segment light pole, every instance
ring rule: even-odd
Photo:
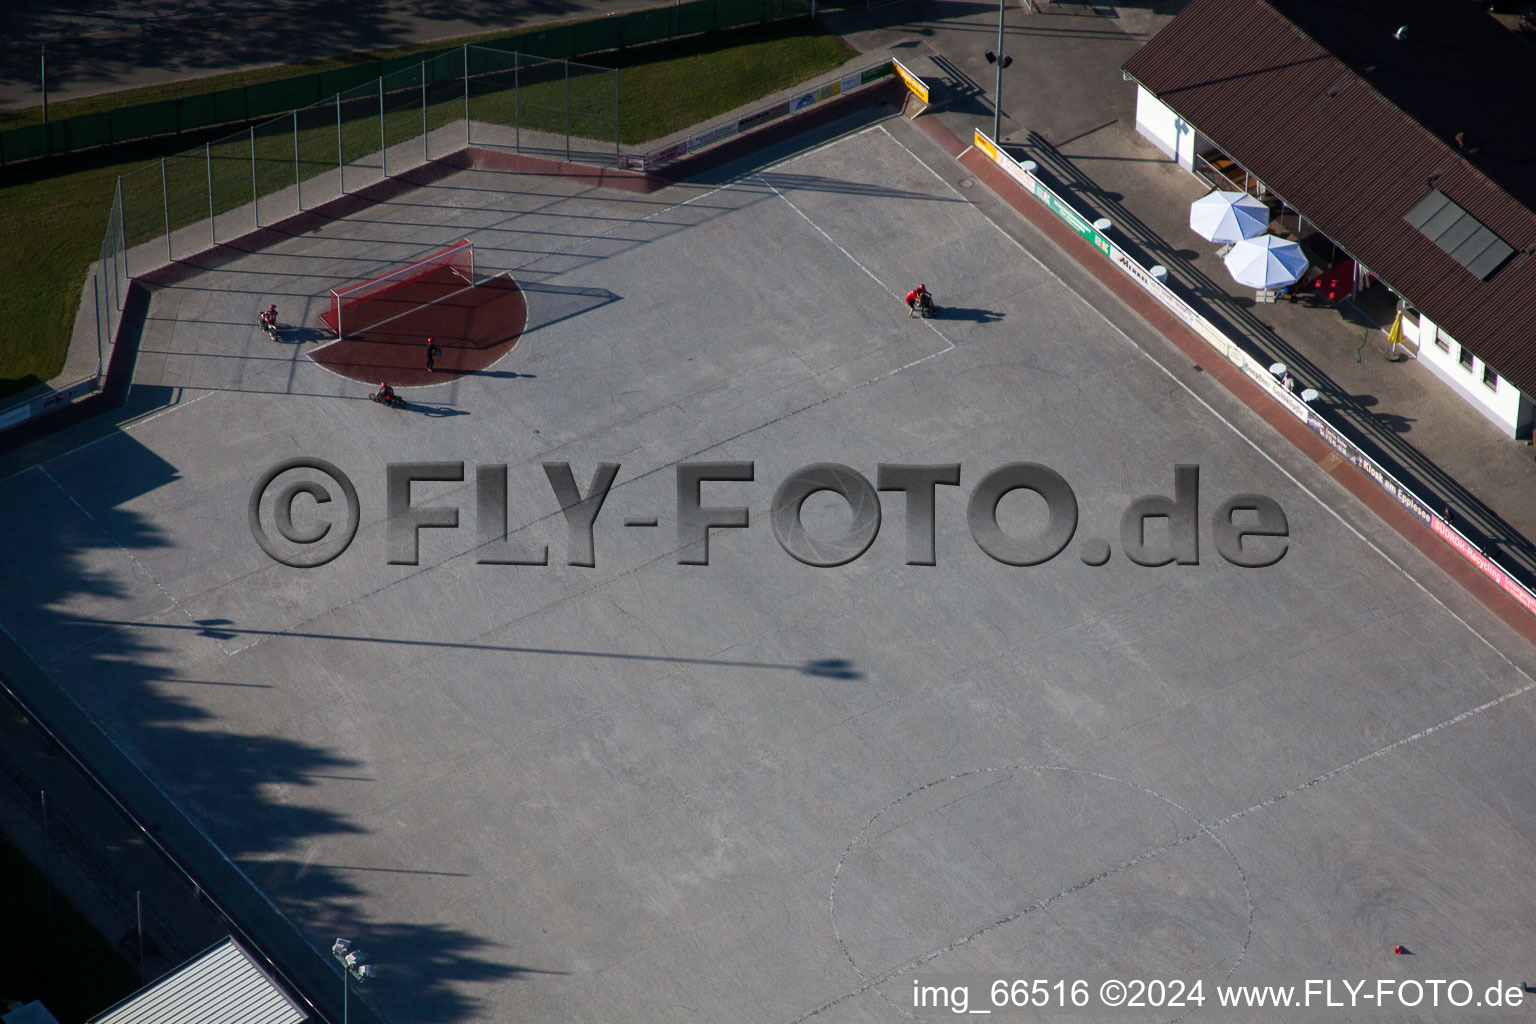
[[[1003,69],[1012,64],[1012,57],[1003,54],[1004,43],[1005,5],[1007,0],[999,0],[998,33],[997,51],[988,50],[984,53],[987,61],[996,65],[997,70],[994,97],[994,124],[992,138],[994,144],[1001,146],[1000,135],[1001,93]]]
[[[353,950],[350,940],[337,938],[333,944],[332,950],[333,956],[343,965],[343,1024],[347,1024],[349,1012],[348,1008],[349,990],[348,973],[360,982],[376,976],[375,965],[365,963],[366,954],[359,950]]]

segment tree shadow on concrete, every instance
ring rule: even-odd
[[[456,928],[401,921],[371,921],[348,869],[310,864],[305,852],[319,840],[363,833],[355,818],[274,794],[299,794],[329,778],[362,776],[364,764],[284,731],[251,733],[231,730],[193,697],[194,688],[213,682],[258,703],[295,680],[261,678],[233,682],[201,678],[192,664],[227,657],[221,646],[239,631],[235,620],[219,617],[190,620],[168,591],[148,575],[147,563],[163,567],[179,544],[133,506],[147,492],[179,484],[179,470],[123,433],[104,442],[115,447],[86,461],[63,457],[10,478],[0,493],[0,506],[20,528],[8,532],[0,550],[13,579],[26,581],[0,595],[0,673],[31,714],[86,763],[153,841],[169,852],[236,933],[249,937],[280,964],[284,978],[339,1020],[338,966],[328,954],[329,932],[343,925],[367,937],[402,965],[388,984],[416,1019],[435,1023],[473,1019],[478,1009],[464,984],[512,979],[526,968],[500,962],[489,942]],[[136,627],[135,620],[183,622],[190,644],[174,647],[157,642],[155,630]],[[303,885],[263,893],[254,878],[302,875]],[[363,1024],[376,1018],[354,999],[350,1016]],[[184,958],[199,950],[167,950]]]
[[[861,680],[864,673],[848,659],[828,658],[785,664],[677,656],[359,636],[291,628],[256,630],[243,623],[240,611],[193,616],[176,598],[198,570],[182,561],[201,552],[159,528],[141,509],[150,492],[186,486],[178,467],[137,442],[132,434],[118,433],[9,478],[0,493],[0,510],[15,522],[43,525],[11,531],[0,550],[15,579],[27,581],[0,594],[0,673],[36,716],[103,779],[146,836],[166,850],[236,932],[274,960],[279,974],[332,1019],[339,1019],[342,976],[329,947],[337,936],[355,940],[381,968],[379,976],[349,996],[349,1017],[360,1024],[376,1024],[369,1002],[387,1003],[395,1015],[432,1024],[482,1019],[487,1009],[475,992],[535,974],[564,974],[565,964],[509,962],[498,942],[439,921],[381,920],[371,915],[378,893],[359,880],[412,874],[479,881],[462,863],[330,864],[319,851],[374,832],[319,789],[353,786],[360,812],[389,803],[368,763],[326,742],[325,708],[334,700],[361,699],[353,690],[366,673],[339,670],[400,645],[470,648],[570,658],[776,670],[831,682]],[[248,650],[259,643],[322,642],[347,662],[314,665],[313,677],[278,670],[289,663]],[[270,730],[236,730],[211,709],[226,704],[275,721]],[[236,652],[243,658],[229,678],[218,678]],[[293,719],[294,700],[309,708]]]

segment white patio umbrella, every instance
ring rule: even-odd
[[[1190,226],[1198,235],[1215,242],[1235,242],[1262,234],[1267,230],[1270,214],[1264,203],[1245,192],[1229,191],[1214,191],[1195,201],[1190,207]]]
[[[1260,289],[1282,288],[1297,281],[1307,268],[1308,260],[1297,243],[1271,235],[1238,241],[1223,259],[1226,267],[1238,283]]]

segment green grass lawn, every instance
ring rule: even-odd
[[[406,46],[395,47],[223,74],[185,78],[176,82],[117,91],[69,100],[49,102],[48,117],[54,121],[146,103],[175,99],[228,89],[256,85],[301,75],[318,73],[416,54],[435,53],[455,46],[504,39],[517,33],[493,32]],[[0,111],[0,131],[44,123],[40,105]],[[541,29],[559,26],[567,22],[558,21],[540,25]]]
[[[182,136],[0,169],[0,216],[8,244],[0,247],[0,279],[4,284],[6,313],[0,335],[0,398],[61,372],[87,271],[98,256],[118,176],[203,144],[206,136]],[[842,65],[856,53],[841,40],[806,18],[630,49],[610,55],[619,69],[620,141],[633,148],[709,119]],[[529,127],[563,128],[564,115],[549,115],[550,104],[563,103],[565,88],[563,80],[525,91],[518,114]],[[589,98],[577,100],[594,115],[575,119],[574,131],[611,132],[611,78],[592,75]],[[329,168],[322,151],[335,152],[335,134],[329,127],[301,132],[306,176]],[[213,146],[215,162],[227,148],[231,185],[222,191],[217,205],[224,210],[250,201],[250,190],[236,173],[241,142]],[[492,95],[476,96],[476,119],[507,121],[512,105]],[[349,159],[354,139],[378,139],[378,115],[369,123],[347,124]],[[142,102],[169,96],[154,89],[115,94],[118,102]],[[385,128],[393,145],[402,122],[422,116],[417,112],[387,115]],[[461,101],[428,108],[432,121],[459,116]],[[202,217],[198,204],[179,204],[172,221]],[[228,136],[225,129],[205,134],[211,143]],[[269,161],[274,175],[280,178],[282,158]],[[216,192],[223,173],[215,166]],[[293,74],[291,66],[270,77]]]
[[[718,44],[707,48],[689,39],[618,53],[621,89],[621,142],[633,147],[694,125],[835,68],[858,54],[841,39],[810,20],[794,20],[751,31],[753,42],[732,46],[733,33],[711,34]]]
[[[48,380],[62,370],[76,311],[90,263],[98,257],[117,174],[139,165],[145,157],[140,152],[132,162],[70,161],[84,166],[59,170],[59,174],[8,184],[0,190],[0,223],[4,224],[8,244],[0,247],[0,269],[6,312],[0,331],[0,396],[21,390],[41,380]]]

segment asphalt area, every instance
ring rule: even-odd
[[[539,176],[468,170],[156,291],[133,385],[170,403],[113,435],[0,481],[9,584],[0,615],[13,641],[295,926],[273,952],[326,966],[334,937],[352,937],[380,967],[351,1005],[387,1021],[952,1020],[910,1007],[913,978],[1518,977],[1536,944],[1525,870],[1536,830],[1531,651],[1316,466],[1199,374],[1135,343],[982,210],[983,190],[906,122],[861,125],[728,184],[633,195]],[[332,337],[306,326],[268,342],[247,314],[273,300],[300,325],[317,324],[331,289],[372,278],[462,236],[474,240],[478,275],[510,274],[527,302],[522,338],[495,365],[410,394],[410,409],[386,409],[309,356]],[[857,559],[821,569],[786,554],[771,514],[778,487],[816,463],[842,463],[875,484],[882,464],[959,466],[959,484],[934,487],[932,565],[918,565],[928,518],[899,491],[880,491],[877,537]],[[359,525],[349,547],[316,569],[290,569],[258,548],[246,513],[254,486],[278,461],[324,459],[356,484]],[[1079,521],[1063,552],[1034,566],[989,557],[967,523],[977,485],[1001,466],[1044,465],[1071,486]],[[1197,563],[1146,566],[1127,558],[1121,516],[1139,496],[1174,496],[1175,466],[1198,465]],[[1266,495],[1285,511],[1284,556],[1267,568],[1241,568],[1217,552],[1213,515],[1236,494]],[[307,471],[258,499],[259,528],[276,537],[278,490],[292,498],[292,536],[334,544],[346,535],[337,485]],[[740,527],[711,529],[705,566],[685,515],[690,465],[747,462],[696,491]],[[833,548],[871,525],[823,490],[799,504],[805,536]],[[552,488],[564,477],[584,494],[618,464],[587,548]],[[1029,491],[994,503],[1005,536],[1038,535],[1048,511]],[[438,463],[405,489],[423,528],[388,514],[390,464]],[[1094,1019],[1233,1020],[1212,1005]],[[912,320],[900,297],[923,280],[943,315]],[[1154,518],[1146,545],[1174,543]]]

